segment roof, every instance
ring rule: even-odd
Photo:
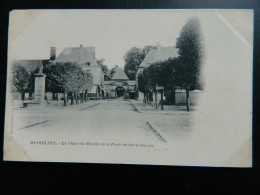
[[[95,48],[93,47],[85,47],[81,46],[79,47],[68,47],[63,50],[59,56],[55,59],[53,63],[62,62],[70,62],[75,63],[79,65],[83,65],[84,63],[86,66],[89,61],[90,65],[91,66],[98,66],[97,62],[96,64],[95,53]]]
[[[81,68],[86,71],[90,71],[91,75],[92,73],[93,79],[93,84],[96,85],[101,85],[104,77],[103,73],[100,67],[98,66],[94,66],[90,67],[92,66],[88,67],[85,66]]]
[[[115,73],[114,74],[112,78],[112,80],[129,80],[129,79],[122,68],[117,68]]]
[[[170,58],[178,57],[177,49],[174,47],[173,46],[169,47],[164,47],[158,46],[150,49],[150,50],[147,54],[142,62],[139,66],[140,67],[147,67],[151,64],[160,61],[164,61]]]
[[[41,64],[41,63],[48,62],[49,62],[49,59],[37,59],[35,60],[14,60],[13,65],[18,64],[25,68],[28,72],[31,72],[36,70]]]

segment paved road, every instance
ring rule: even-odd
[[[142,158],[142,151],[150,151],[165,150],[166,144],[160,135],[150,124],[148,118],[141,113],[136,112],[131,104],[127,101],[114,100],[116,101],[101,101],[84,103],[79,105],[73,106],[63,109],[27,110],[18,110],[14,116],[16,122],[13,132],[13,137],[17,144],[22,147],[32,160],[41,161],[80,161],[91,162],[100,161],[104,162],[119,161],[123,162],[125,158],[134,159],[138,156]],[[39,141],[44,141],[48,144],[39,144]],[[119,153],[123,158],[118,159]],[[48,143],[55,144],[53,147]],[[105,147],[100,145],[105,143]],[[80,145],[81,142],[85,145]]]
[[[220,166],[236,152],[237,148],[242,146],[247,140],[240,140],[235,144],[229,142],[239,133],[235,129],[229,130],[220,128],[216,131],[211,130],[212,123],[203,120],[199,113],[184,113],[179,111],[167,112],[145,112],[137,113],[130,103],[126,101],[114,100],[116,101],[95,101],[67,107],[67,108],[21,109],[15,110],[13,114],[13,131],[9,134],[16,144],[15,148],[19,147],[29,159],[33,161],[76,162],[109,163],[150,164],[184,165],[211,166]],[[26,158],[20,158],[20,154],[8,155],[13,157],[17,160],[26,160]],[[9,151],[14,151],[9,144]],[[166,143],[162,141],[161,136],[166,140]]]

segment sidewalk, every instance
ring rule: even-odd
[[[50,111],[55,110],[55,112],[58,111],[63,110],[72,109],[76,110],[82,108],[82,107],[86,107],[86,105],[90,105],[95,104],[101,101],[89,101],[77,104],[76,104],[75,100],[73,105],[72,106],[70,101],[67,102],[67,106],[64,106],[64,102],[62,101],[57,101],[59,102],[52,100],[47,102],[47,101],[39,105],[32,106],[26,107],[28,108],[23,108],[23,103],[24,102],[15,100],[16,101],[11,102],[11,107],[16,110],[33,110]]]
[[[54,105],[42,106],[36,106],[32,108],[28,107],[29,108],[16,107],[13,109],[12,114],[13,121],[15,121],[12,125],[12,130],[14,131],[21,128],[26,128],[27,126],[44,123],[48,123],[64,116],[69,116],[73,114],[92,107],[96,105],[101,103],[101,101],[90,101],[78,104],[70,105],[70,101],[67,106],[63,106],[63,102],[61,101],[59,102],[53,102]]]
[[[136,109],[136,111],[140,113],[143,120],[149,122],[152,127],[153,128],[165,139],[167,143],[169,143],[176,142],[174,143],[180,142],[190,136],[192,127],[194,124],[193,119],[192,121],[194,111],[188,112],[186,110],[186,106],[164,106],[164,110],[161,110],[160,107],[157,109],[149,104],[147,104],[134,100],[129,100],[130,104]]]
[[[146,103],[147,104],[138,101],[136,100],[129,100],[129,101],[132,105],[132,106],[136,108],[137,112],[150,113],[160,113],[164,114],[179,113],[188,113],[186,114],[190,113],[186,111],[186,106],[181,106],[183,105],[178,106],[174,105],[165,105],[163,106],[163,110],[161,110],[161,108],[160,104],[156,110],[156,107],[151,105],[152,104]],[[196,107],[195,106],[191,106],[190,109],[191,113],[193,111],[196,111]]]

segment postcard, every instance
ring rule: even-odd
[[[14,10],[10,12],[9,28],[6,103],[4,139],[4,161],[92,163],[193,166],[230,167],[252,167],[252,89],[253,55],[253,9],[104,9],[100,10],[84,9],[80,10]]]

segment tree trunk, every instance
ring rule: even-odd
[[[176,98],[175,89],[173,89],[173,105],[177,104],[176,103]]]
[[[189,93],[189,89],[186,89],[186,100],[187,112],[191,111],[190,110],[190,102]]]
[[[161,110],[163,110],[163,92],[161,92]]]
[[[71,105],[74,105],[74,93],[71,93]]]
[[[60,93],[57,93],[56,99],[57,97],[57,103],[59,101],[59,97],[58,94]]]
[[[22,91],[21,96],[21,100],[24,101],[25,99],[25,93],[26,92]]]
[[[76,104],[78,104],[78,92],[75,93]]]
[[[67,92],[64,92],[64,106],[67,106]]]
[[[84,101],[84,92],[82,92],[81,95],[81,103],[85,102]]]
[[[155,101],[156,109],[158,109],[158,105],[157,94],[157,90],[155,90]]]
[[[84,100],[86,103],[87,97],[87,91],[85,91],[84,96]]]

